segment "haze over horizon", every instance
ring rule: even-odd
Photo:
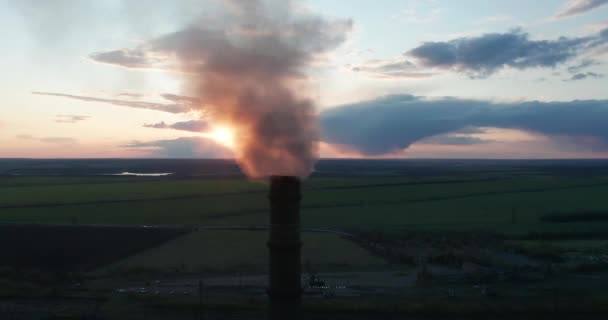
[[[276,34],[278,40],[265,57],[288,57],[295,46],[297,59],[279,73],[290,81],[306,75],[309,83],[297,89],[307,92],[317,107],[320,133],[319,151],[321,158],[473,158],[504,159],[557,158],[608,158],[608,1],[560,0],[487,2],[478,0],[453,1],[423,0],[369,2],[370,1],[306,1],[263,1],[271,10],[263,17],[295,27],[293,32]],[[219,123],[201,106],[208,102],[192,85],[184,68],[184,52],[193,52],[178,41],[183,32],[210,25],[229,42],[238,38],[236,49],[263,50],[258,26],[241,30],[218,18],[221,7],[244,3],[236,0],[166,1],[19,1],[0,0],[0,17],[6,26],[0,31],[6,46],[3,56],[0,92],[4,98],[0,110],[0,158],[232,158],[234,146],[239,144],[239,131],[229,124]],[[195,52],[205,58],[216,53],[205,44],[219,39],[209,33],[188,33],[202,42]],[[284,22],[284,11],[302,24]],[[288,44],[286,51],[277,44]]]

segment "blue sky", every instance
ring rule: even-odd
[[[608,35],[600,33],[608,28],[608,1],[594,0],[486,1],[396,0],[369,1],[363,0],[311,0],[295,3],[294,12],[311,12],[329,20],[352,20],[352,27],[344,32],[344,39],[306,67],[308,94],[314,100],[321,119],[321,157],[415,157],[536,158],[607,157],[608,133],[601,129],[604,116],[608,116]],[[92,54],[128,48],[133,48],[196,23],[222,24],[219,13],[223,5],[221,0],[146,1],[0,0],[1,36],[4,40],[0,79],[0,93],[4,97],[0,111],[0,157],[224,157],[231,154],[230,146],[223,128],[210,128],[210,132],[186,130],[184,123],[200,124],[204,117],[199,110],[184,112],[162,112],[156,107],[173,103],[160,94],[193,96],[188,81],[172,72],[150,68],[130,68],[92,58]],[[516,108],[528,110],[513,117],[495,111],[501,108]],[[462,113],[471,112],[471,101],[483,104],[474,112],[483,112],[483,116],[462,117]],[[456,101],[447,111],[435,104],[447,100]],[[487,41],[496,41],[496,52],[487,52]],[[151,103],[144,108],[129,106],[130,102]],[[588,117],[567,116],[577,109]],[[593,130],[584,130],[585,124],[595,119]],[[437,118],[454,124],[439,126]],[[550,126],[531,121],[552,121]],[[396,126],[410,129],[382,130]],[[540,101],[536,108],[525,103]],[[359,113],[368,115],[364,119],[354,116]],[[574,100],[593,101],[583,105]],[[437,46],[423,47],[432,41]]]

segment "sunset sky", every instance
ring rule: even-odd
[[[321,133],[321,157],[443,158],[608,158],[608,0],[522,0],[496,1],[474,0],[449,1],[433,0],[312,0],[294,3],[293,14],[313,12],[325,18],[345,22],[332,29],[338,39],[305,68],[309,81],[308,93],[317,107]],[[173,158],[230,157],[232,145],[239,137],[206,117],[205,112],[190,106],[200,101],[162,53],[148,49],[157,39],[196,24],[217,23],[215,12],[224,6],[220,0],[146,1],[130,0],[70,1],[0,0],[0,35],[3,40],[0,79],[0,157],[33,158],[168,157]]]

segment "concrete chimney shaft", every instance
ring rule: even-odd
[[[289,317],[294,318],[297,314],[302,292],[301,283],[301,251],[302,243],[300,237],[300,213],[301,185],[299,177],[287,176],[271,176],[269,196],[270,204],[270,222],[268,246],[269,250],[269,286],[268,291],[270,299],[272,319],[281,319],[281,317]]]

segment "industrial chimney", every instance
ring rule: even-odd
[[[301,187],[299,178],[292,176],[271,176],[269,195],[270,205],[269,252],[269,281],[270,319],[296,319],[298,313],[302,291],[301,284],[301,248],[302,244],[300,238],[300,211]]]

